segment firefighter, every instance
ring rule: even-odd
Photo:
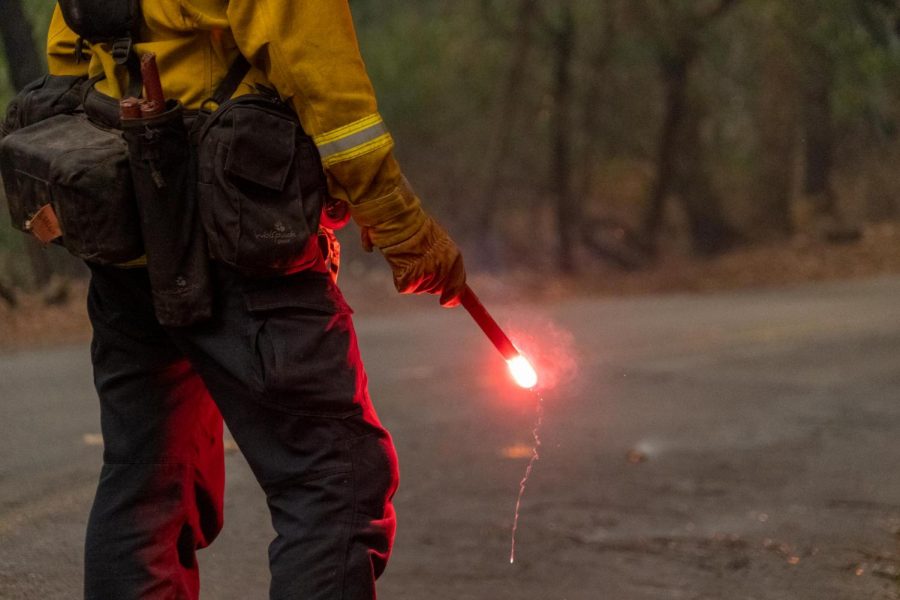
[[[85,553],[85,598],[109,600],[198,598],[200,582],[195,551],[212,543],[222,526],[224,479],[222,419],[226,422],[265,493],[276,535],[270,546],[271,599],[361,600],[375,597],[375,583],[390,554],[396,524],[391,499],[399,480],[394,448],[370,401],[349,309],[321,259],[305,271],[273,278],[254,278],[214,265],[213,318],[185,328],[162,327],[154,315],[147,272],[142,266],[93,266],[88,306],[94,332],[91,353],[105,445],[102,470],[87,529]],[[240,53],[252,66],[235,95],[269,86],[291,105],[319,149],[331,197],[347,204],[368,249],[378,248],[390,266],[398,292],[439,294],[442,305],[456,305],[466,282],[460,251],[444,230],[424,211],[392,154],[393,141],[382,119],[359,51],[347,0],[144,0],[136,53],[155,52],[166,97],[179,99],[188,110],[201,108]],[[49,31],[48,54],[50,74],[93,76],[97,91],[117,99],[126,95],[128,72],[116,63],[110,44],[84,45],[70,29],[57,6]]]

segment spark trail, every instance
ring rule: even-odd
[[[511,541],[510,564],[515,563],[516,541],[516,536],[522,499],[529,479],[531,475],[535,462],[541,458],[539,454],[541,445],[540,430],[543,423],[544,413],[544,400],[541,395],[537,395],[538,400],[537,402],[535,426],[532,431],[534,442],[532,453],[521,481],[515,507],[514,518],[511,535]]]

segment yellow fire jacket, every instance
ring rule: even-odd
[[[293,105],[306,132],[312,136],[322,157],[331,196],[350,203],[352,216],[363,229],[365,247],[378,247],[391,267],[396,288],[403,293],[441,293],[441,302],[448,306],[456,303],[466,284],[461,252],[443,229],[422,209],[420,202],[404,178],[392,153],[393,141],[378,112],[375,96],[360,53],[347,0],[146,0],[141,2],[144,21],[136,46],[137,53],[155,52],[165,96],[179,99],[188,108],[198,108],[210,97],[240,52],[253,66],[236,94],[252,92],[256,83],[267,84]],[[97,86],[100,92],[119,98],[126,88],[126,71],[115,64],[109,47],[103,43],[88,49],[89,60],[77,62],[75,52],[77,36],[68,28],[57,6],[48,34],[48,61],[51,74],[106,76]]]
[[[402,184],[402,175],[392,153],[393,141],[378,113],[375,96],[359,50],[347,0],[157,0],[142,2],[144,24],[136,47],[138,53],[156,52],[165,96],[180,99],[187,108],[198,108],[210,96],[240,51],[253,66],[237,94],[251,92],[253,84],[260,83],[273,87],[294,107],[305,129],[318,146],[328,178],[330,195],[354,205],[395,194]],[[67,26],[57,6],[48,34],[48,60],[50,72],[57,75],[105,74],[107,78],[98,84],[98,91],[120,98],[128,79],[124,69],[115,65],[108,46],[103,44],[87,48],[85,61],[77,62],[75,55],[76,36]]]

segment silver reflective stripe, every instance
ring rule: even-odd
[[[340,153],[352,150],[376,139],[388,133],[388,131],[384,123],[380,121],[360,131],[345,137],[323,144],[318,147],[321,156],[323,160]]]

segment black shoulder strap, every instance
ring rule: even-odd
[[[129,77],[129,81],[126,94],[126,97],[140,97],[142,92],[143,84],[140,62],[140,60],[133,48],[133,41],[131,37],[116,39],[112,45],[112,55],[117,65],[126,67]]]
[[[194,144],[199,143],[199,139],[212,112],[206,105],[211,102],[219,106],[231,98],[250,69],[251,65],[243,55],[239,54],[229,68],[224,78],[219,84],[211,97],[204,101],[202,109],[194,120],[190,130],[190,138]]]
[[[242,81],[249,71],[251,65],[243,55],[239,54],[229,68],[225,76],[218,86],[210,99],[219,106],[233,96]]]

